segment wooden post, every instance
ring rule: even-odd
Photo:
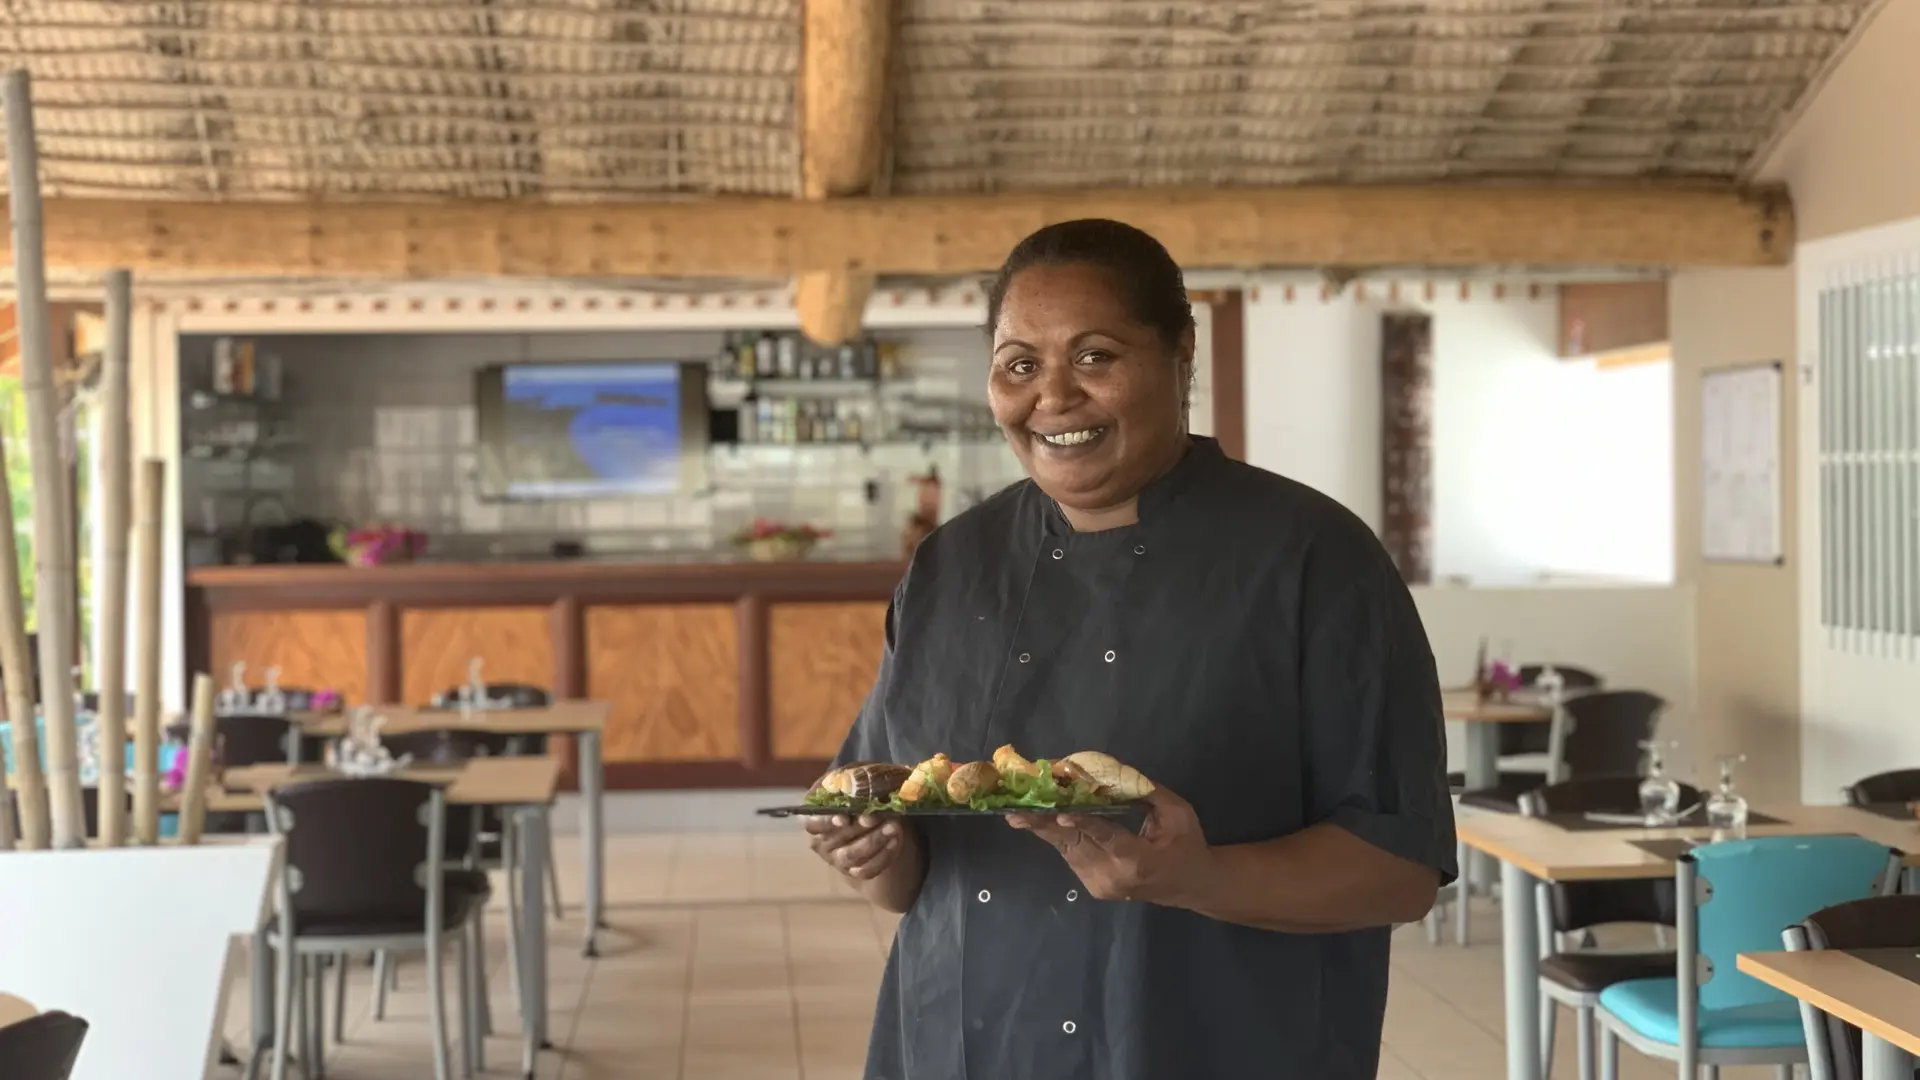
[[[74,612],[71,598],[75,576],[74,555],[68,539],[59,434],[59,392],[53,368],[51,328],[46,295],[42,213],[29,74],[25,70],[13,70],[4,79],[4,98],[17,295],[21,376],[27,411],[30,461],[34,485],[35,595],[38,628],[41,705],[44,718],[53,847],[81,847],[86,841],[74,713],[73,648]]]
[[[34,691],[34,677],[26,631],[12,495],[6,476],[6,448],[0,444],[0,680],[3,680],[15,768],[12,784],[19,808],[16,832],[18,846],[29,850],[45,848],[49,841],[46,788],[41,766]],[[0,776],[0,803],[8,802],[5,777]]]
[[[1429,584],[1432,578],[1433,536],[1432,510],[1433,494],[1433,368],[1431,316],[1423,313],[1391,313],[1382,317],[1382,541],[1407,584]]]
[[[100,487],[105,561],[101,569],[102,595],[95,599],[102,646],[95,678],[100,700],[96,722],[101,769],[97,794],[101,846],[116,847],[126,843],[127,821],[124,762],[126,755],[126,636],[131,454],[129,402],[130,374],[131,275],[123,269],[107,274],[105,311],[108,325],[102,363],[101,442],[96,456],[99,466],[95,481]]]
[[[149,458],[141,461],[135,527],[137,539],[138,591],[136,599],[136,708],[134,732],[134,842],[147,845],[158,843],[160,716],[163,518],[166,472],[164,460]]]
[[[182,845],[193,845],[199,842],[204,822],[207,784],[209,776],[214,728],[214,692],[212,678],[205,673],[197,673],[193,684],[188,759],[181,795],[178,839]]]

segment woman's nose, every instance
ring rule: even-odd
[[[1037,407],[1040,411],[1064,411],[1079,403],[1085,397],[1069,364],[1053,364],[1045,367],[1039,380],[1039,399]]]

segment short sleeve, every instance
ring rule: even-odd
[[[1332,823],[1399,857],[1436,869],[1445,885],[1458,874],[1453,808],[1447,782],[1443,707],[1432,651],[1409,591],[1378,542],[1370,534],[1358,544],[1344,543],[1326,557],[1312,560],[1303,605],[1303,725],[1309,821]]]
[[[893,669],[897,630],[905,587],[905,580],[896,588],[886,613],[884,644],[876,679],[833,762],[834,767],[857,761],[891,761],[884,703]]]

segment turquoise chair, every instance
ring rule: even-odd
[[[1619,1040],[1646,1055],[1676,1062],[1681,1080],[1697,1080],[1703,1065],[1716,1078],[1721,1065],[1777,1065],[1783,1077],[1809,1058],[1797,1001],[1736,969],[1741,952],[1778,951],[1782,929],[1834,904],[1891,891],[1899,879],[1901,855],[1882,845],[1854,836],[1757,837],[1703,845],[1676,861],[1678,977],[1626,981],[1603,990],[1599,997],[1601,1071],[1606,1080],[1617,1080]]]

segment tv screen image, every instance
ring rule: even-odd
[[[492,431],[483,433],[497,476],[489,486],[509,498],[581,497],[670,493],[681,488],[685,441],[682,372],[676,363],[515,364],[498,369],[497,399],[482,403],[482,415],[492,412]]]

